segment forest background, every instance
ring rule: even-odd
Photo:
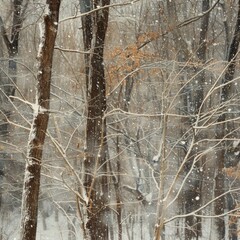
[[[93,0],[49,0],[45,1],[17,0],[2,0],[0,14],[0,170],[1,200],[0,239],[66,239],[70,240],[85,239],[123,240],[146,239],[226,239],[237,240],[239,235],[239,165],[240,155],[239,120],[239,78],[240,0],[188,0],[164,0]]]

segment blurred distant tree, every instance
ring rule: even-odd
[[[13,10],[12,14],[13,18],[12,22],[11,31],[9,35],[8,32],[5,27],[4,24],[3,20],[1,16],[0,17],[1,34],[3,38],[5,44],[8,51],[9,63],[9,69],[7,81],[8,81],[5,86],[4,89],[6,96],[13,96],[15,92],[15,88],[17,73],[17,65],[16,58],[18,57],[19,47],[19,39],[20,33],[25,16],[25,14],[29,1],[30,0],[27,0],[24,5],[22,0],[15,0],[11,3],[12,5]]]
[[[236,60],[239,51],[240,37],[240,0],[238,2],[238,10],[236,22],[232,40],[229,46],[226,59],[227,59],[228,63],[225,74],[222,79],[222,85],[221,96],[220,100],[221,104],[229,103],[229,102],[234,94],[233,81],[236,70],[237,63]],[[225,187],[224,188],[226,182],[223,169],[224,169],[226,161],[226,151],[227,141],[222,141],[220,150],[217,153],[217,157],[218,161],[215,179],[216,184],[215,191],[215,197],[219,197],[220,195],[224,195]],[[231,133],[234,129],[233,124],[226,121],[232,118],[231,115],[224,112],[219,116],[218,120],[218,124],[216,128],[216,138],[219,140],[223,139],[232,135]],[[218,239],[225,239],[225,221],[223,217],[216,218],[216,220]],[[215,209],[215,214],[220,216],[224,214],[224,209],[226,209],[225,202],[226,204],[226,198],[223,196],[216,200]],[[232,222],[229,229],[230,229],[229,239],[235,240],[238,239],[236,222]],[[229,210],[233,210],[236,206],[234,198]]]
[[[13,12],[12,14],[13,16],[11,31],[10,36],[8,34],[1,16],[0,17],[0,24],[1,36],[3,39],[5,44],[8,51],[9,63],[8,69],[9,69],[8,73],[1,72],[1,104],[0,108],[5,117],[9,117],[10,115],[9,106],[8,102],[10,101],[9,97],[14,96],[15,92],[15,86],[17,79],[17,67],[16,58],[18,57],[19,45],[19,37],[24,18],[25,11],[27,7],[28,0],[24,6],[22,6],[23,0],[15,0],[12,2]],[[0,125],[0,133],[2,136],[6,136],[8,131],[8,123],[6,122]],[[0,57],[4,57],[2,52]],[[3,48],[2,44],[0,48]]]
[[[0,129],[0,136],[3,141],[8,141],[10,128],[9,130],[10,125],[7,120],[11,115],[12,108],[11,101],[12,101],[11,96],[15,96],[15,89],[17,81],[17,61],[19,49],[19,44],[20,34],[29,0],[27,0],[23,5],[23,0],[15,0],[11,2],[11,9],[12,21],[10,26],[10,32],[6,29],[3,20],[0,15],[0,30],[1,34],[0,47],[0,58],[2,58],[0,65],[1,70],[0,71],[0,114],[1,118]],[[7,174],[6,168],[11,168],[12,164],[10,155],[3,151],[0,154],[0,172],[8,178],[9,170]],[[8,72],[3,70],[5,64],[3,48],[4,48],[3,43],[4,42],[8,52]]]
[[[189,103],[192,107],[192,112],[190,109],[189,115],[194,114],[194,116],[200,116],[203,109],[202,105],[204,97],[204,82],[206,81],[205,76],[205,71],[200,67],[206,62],[207,52],[207,47],[208,41],[207,37],[209,28],[209,23],[210,13],[206,13],[201,19],[200,25],[199,40],[197,48],[196,55],[199,66],[196,66],[194,72],[196,75],[191,83],[193,87],[191,89],[191,98],[188,99]],[[186,213],[190,213],[201,206],[201,201],[198,199],[202,199],[202,190],[203,174],[200,170],[203,164],[201,162],[203,158],[195,163],[193,160],[200,148],[195,148],[197,149],[193,149],[189,158],[190,158],[186,165],[186,172],[190,171],[192,163],[196,165],[195,166],[198,170],[193,174],[195,175],[191,178],[192,184],[191,182],[189,189],[185,193],[184,198]],[[201,218],[190,215],[186,217],[186,226],[185,235],[186,239],[192,239],[201,237],[202,232],[201,225]],[[210,0],[202,0],[202,11],[203,13],[208,11],[210,7]],[[195,141],[199,141],[201,138],[201,133],[194,137],[196,138]],[[190,122],[191,125],[192,122],[198,120],[193,118]]]

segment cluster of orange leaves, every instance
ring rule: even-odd
[[[237,204],[235,208],[236,208],[236,211],[233,212],[229,214],[228,224],[231,226],[233,224],[238,224],[238,220],[240,217],[240,212],[239,207],[240,209],[240,204]],[[237,234],[237,236],[240,236],[240,230],[236,230],[235,234]]]
[[[226,174],[226,175],[235,179],[240,179],[240,169],[237,167],[231,167],[229,168],[225,168],[224,171]],[[240,210],[238,210],[234,211],[234,212],[230,214],[229,221],[229,225],[234,223],[238,223],[237,222],[240,217]],[[236,209],[239,209],[240,208],[240,204],[237,204]],[[240,232],[238,229],[237,234],[239,236],[240,236]]]
[[[146,32],[148,33],[141,34],[138,36],[137,41],[139,45],[139,46],[149,41],[157,40],[159,38],[160,34],[159,32]]]
[[[158,37],[158,33],[152,32],[143,34],[139,35],[135,43],[130,44],[126,47],[119,46],[114,48],[107,52],[105,56],[108,63],[107,78],[108,76],[108,88],[112,88],[127,75],[130,74],[133,76],[132,72],[136,70],[136,69],[141,69],[141,65],[149,61],[154,58],[155,54],[146,48],[140,46],[148,41],[152,41]],[[142,71],[139,70],[138,73]]]
[[[232,178],[239,179],[240,179],[240,169],[237,167],[230,167],[228,168],[224,168],[224,173],[228,176]]]
[[[227,168],[224,168],[224,173],[228,176],[235,179],[240,179],[240,171],[239,167],[231,167]],[[239,207],[240,209],[240,204],[237,204],[235,208],[236,208],[236,211],[233,212],[229,214],[229,219],[228,221],[229,225],[236,223],[237,223],[237,222],[240,217],[240,212]],[[240,236],[240,232],[238,229],[237,234],[239,236]]]

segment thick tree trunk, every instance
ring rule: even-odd
[[[31,131],[29,137],[28,150],[26,162],[26,166],[24,184],[22,202],[21,233],[20,239],[25,240],[35,240],[36,238],[37,221],[38,211],[38,201],[40,182],[41,163],[44,143],[45,139],[49,116],[50,96],[50,88],[54,47],[58,26],[60,0],[47,0],[47,5],[49,9],[49,13],[44,18],[45,31],[42,36],[38,57],[40,64],[39,71],[37,77],[38,80],[36,104],[33,104],[33,121]]]
[[[237,56],[240,40],[240,0],[238,2],[238,12],[237,19],[235,27],[234,35],[230,46],[228,54],[227,59],[229,63],[224,77],[222,81],[223,85],[221,95],[221,103],[226,103],[231,97],[233,93],[232,87],[233,85],[231,81],[235,78],[234,77],[236,67],[236,63],[235,61]],[[225,136],[230,134],[231,127],[227,126],[226,119],[227,121],[228,117],[224,112],[218,119],[219,124],[216,128],[216,138],[222,141],[221,148],[217,153],[217,160],[215,182],[216,183],[215,190],[215,198],[224,193],[225,189],[225,178],[223,172],[224,165],[225,161],[225,150],[226,152],[224,141]],[[223,217],[220,217],[215,220],[218,235],[218,239],[225,239],[225,223]],[[215,207],[215,214],[220,215],[224,214],[225,206],[225,197],[221,197],[216,200]],[[230,228],[230,239],[236,239],[237,232],[235,230],[236,226],[234,224],[230,224],[233,230],[232,232]],[[233,203],[232,208],[236,206]],[[230,209],[228,210],[234,210]]]
[[[90,65],[89,76],[89,90],[90,92],[88,100],[88,114],[86,134],[86,143],[87,147],[86,156],[84,164],[85,168],[85,185],[88,196],[89,202],[87,207],[88,217],[87,227],[89,231],[90,239],[95,240],[108,239],[108,224],[107,220],[108,214],[107,206],[108,198],[108,180],[107,173],[108,169],[106,159],[107,144],[106,141],[106,121],[103,117],[106,107],[106,87],[103,56],[105,39],[108,23],[109,8],[106,8],[101,10],[101,9],[92,14],[92,37],[93,39],[91,47],[93,52],[89,61]],[[104,0],[102,1],[96,0],[93,5],[93,9],[103,6],[109,5],[110,0]]]

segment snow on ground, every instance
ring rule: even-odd
[[[40,215],[38,219],[37,240],[52,240],[56,239],[61,240],[81,240],[82,238],[80,231],[80,225],[74,217],[70,215],[66,216],[58,210],[58,220],[56,220],[56,216],[53,214],[45,219],[46,226],[45,224],[46,229],[44,229],[44,218]],[[18,240],[20,233],[20,220],[21,216],[19,210],[12,211],[1,211],[0,228],[0,239],[5,240]],[[73,224],[68,224],[71,220]]]

